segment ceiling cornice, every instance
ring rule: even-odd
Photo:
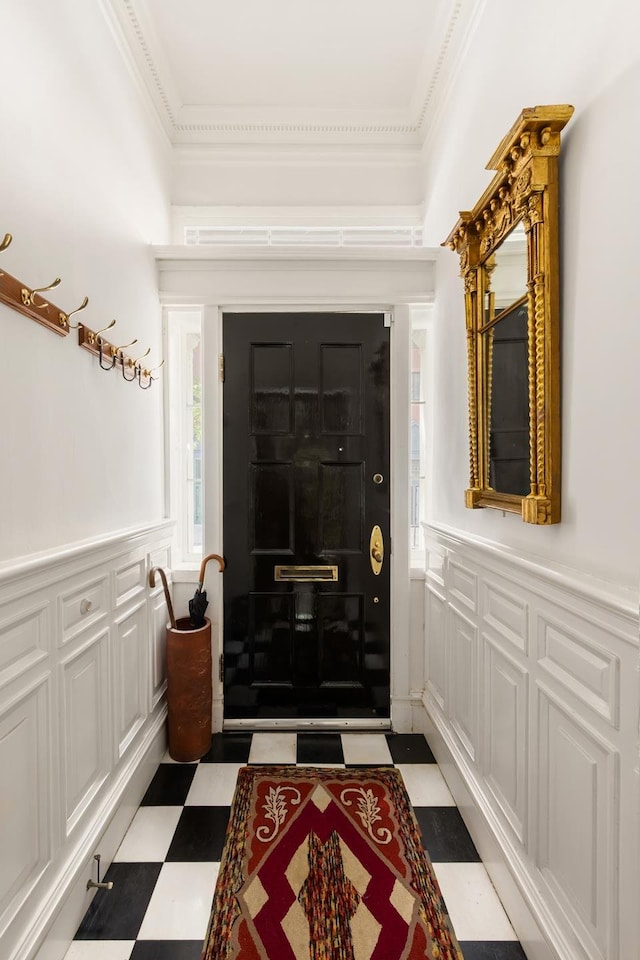
[[[256,120],[257,111],[245,108],[196,107],[182,104],[167,61],[155,32],[144,0],[100,0],[105,11],[121,28],[114,32],[125,57],[143,80],[164,128],[173,144],[276,143],[334,143],[338,145],[378,143],[421,146],[428,131],[430,119],[438,103],[440,92],[449,77],[464,46],[468,26],[475,23],[474,11],[483,0],[453,0],[433,68],[424,79],[426,89],[413,95],[413,111],[383,111],[374,115],[370,111],[352,112],[346,119],[344,111],[304,111],[305,119],[290,119],[289,112],[273,111],[271,119]],[[267,115],[269,111],[259,110],[260,117]]]

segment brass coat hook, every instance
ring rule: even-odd
[[[10,233],[5,233],[4,237],[0,243],[0,252],[6,249],[11,243],[13,238]],[[0,276],[3,276],[5,274],[0,270]]]
[[[97,337],[98,345],[99,363],[101,368],[107,371],[113,369],[117,362],[122,362],[122,351],[127,347],[129,347],[137,343],[137,337],[129,343],[121,346],[116,346],[109,343],[100,336]],[[111,363],[108,365],[103,364],[103,357],[105,353],[104,347],[108,347],[107,352],[111,359]]]
[[[59,322],[62,327],[68,327],[68,329],[76,329],[82,324],[69,324],[69,318],[73,315],[85,309],[89,303],[89,299],[86,295],[79,307],[68,313],[61,311],[59,313]]]
[[[138,367],[138,373],[139,385],[141,389],[149,389],[153,381],[159,379],[158,377],[153,377],[152,375],[154,371],[159,370],[165,363],[164,358],[158,365],[152,368],[146,368]],[[144,380],[149,382],[144,387],[142,382]]]
[[[57,277],[52,283],[42,288],[34,288],[30,290],[27,288],[22,288],[21,293],[22,301],[25,306],[32,306],[38,309],[43,309],[48,306],[48,302],[44,298],[40,298],[44,301],[40,304],[35,303],[34,298],[36,294],[41,294],[57,287],[61,282],[61,278]]]
[[[112,362],[109,366],[105,366],[102,362],[103,351],[102,348],[103,342],[102,338],[98,338],[99,340],[100,365],[103,369],[108,370],[112,369],[115,364],[124,362],[123,350],[137,343],[137,338],[135,338],[130,342],[120,346],[116,346],[109,344],[109,354],[112,358]]]
[[[114,318],[105,328],[98,331],[93,331],[87,330],[87,341],[89,345],[95,347],[101,334],[114,327],[117,322]]]
[[[131,383],[138,375],[138,366],[140,361],[150,354],[151,348],[149,347],[145,353],[139,357],[135,359],[128,357],[122,357],[122,372],[124,379]],[[133,376],[131,377],[126,376],[125,371],[125,367],[129,369],[133,369]]]

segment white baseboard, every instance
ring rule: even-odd
[[[9,960],[62,960],[95,893],[86,891],[87,878],[95,876],[94,853],[101,853],[101,876],[107,870],[167,748],[166,723],[166,704],[154,718],[144,737],[128,759],[115,779],[111,790],[84,831],[80,841],[61,865],[57,878],[36,914],[38,919]]]

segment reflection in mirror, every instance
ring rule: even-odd
[[[525,497],[530,490],[529,455],[528,360],[527,261],[526,238],[523,225],[520,221],[484,264],[484,295],[485,305],[482,329],[487,375],[488,451],[488,488]]]

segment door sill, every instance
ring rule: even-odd
[[[244,730],[254,730],[258,731],[267,730],[311,731],[348,730],[366,731],[379,730],[391,730],[391,718],[374,719],[321,719],[315,718],[255,719],[250,718],[246,719],[223,719],[223,731]]]

